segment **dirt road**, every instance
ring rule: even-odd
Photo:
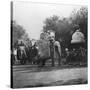
[[[29,67],[27,72],[27,70],[24,70],[21,72],[19,67],[19,71],[15,70],[14,69],[13,76],[13,87],[15,88],[28,87],[41,86],[56,85],[62,85],[68,81],[69,81],[67,84],[71,82],[70,80],[78,80],[82,82],[83,84],[83,81],[87,81],[88,80],[87,77],[87,67],[84,67],[80,68],[76,68],[62,69],[56,69],[49,71],[44,71],[34,72],[30,71],[30,69]],[[74,82],[70,83],[73,84],[73,83]],[[78,84],[77,82],[76,84]]]

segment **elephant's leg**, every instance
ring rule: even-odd
[[[59,60],[58,61],[60,67],[61,64],[61,56],[59,54]]]
[[[42,66],[45,66],[46,59],[43,59],[42,62]]]
[[[61,65],[61,49],[62,48],[58,47],[58,51],[59,59],[59,65]]]
[[[52,61],[52,67],[55,66],[54,60],[53,56],[51,57]]]
[[[61,51],[59,47],[55,47],[57,48],[55,49],[57,54],[58,54],[59,59],[58,60],[58,64],[60,67],[61,63]]]
[[[41,67],[45,66],[46,59],[44,58],[39,58],[38,62],[36,63],[39,64],[40,68]]]

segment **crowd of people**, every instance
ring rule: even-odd
[[[42,63],[43,67],[45,64],[46,60],[51,59],[52,59],[52,65],[54,65],[54,59],[53,55],[54,57],[54,53],[56,50],[56,52],[58,55],[59,59],[58,62],[60,66],[61,62],[61,59],[62,55],[61,50],[61,46],[59,41],[55,41],[54,36],[55,35],[51,33],[50,39],[49,41],[50,45],[49,46],[51,47],[49,47],[51,51],[48,52],[50,52],[50,56],[48,57],[43,58],[41,55],[42,53],[42,51],[40,55],[40,51],[38,45],[37,46],[36,42],[32,42],[31,46],[26,47],[24,43],[21,39],[21,41],[18,41],[17,46],[12,49],[11,56],[12,64],[17,64],[15,63],[24,64],[29,63],[34,64],[38,64]],[[87,56],[86,53],[87,52],[85,48],[83,46],[85,42],[83,33],[80,32],[80,29],[77,30],[76,30],[74,34],[72,35],[71,46],[69,46],[74,48],[71,49],[67,48],[65,49],[66,55],[65,54],[66,62],[64,63],[68,63],[67,64],[74,61],[74,63],[79,61],[80,65],[83,60],[85,62]],[[54,45],[55,49],[55,50],[54,52],[53,50],[53,46],[51,45]],[[52,44],[53,42],[54,44]]]

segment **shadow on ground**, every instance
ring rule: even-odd
[[[47,84],[43,84],[39,83],[36,85],[31,85],[25,86],[22,88],[26,88],[39,87],[44,87],[51,86],[55,86],[68,85],[75,85],[84,84],[88,84],[88,81],[83,79],[73,79],[71,80],[65,81],[65,82],[62,80],[54,82]]]

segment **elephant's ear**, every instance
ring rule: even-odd
[[[48,57],[49,55],[49,45],[47,40],[41,40],[38,45],[39,49],[38,49],[40,53],[41,58],[43,56],[44,57]]]
[[[59,41],[55,41],[54,45],[60,47],[60,45]]]

